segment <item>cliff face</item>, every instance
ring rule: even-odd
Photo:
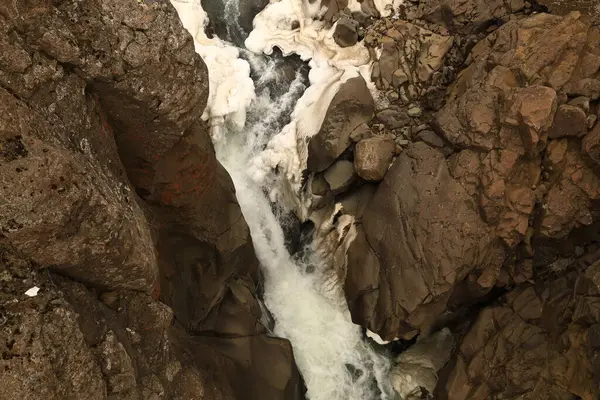
[[[0,375],[7,388],[0,398],[184,398],[297,398],[302,386],[288,341],[266,337],[256,292],[261,280],[248,229],[238,205],[230,178],[216,159],[206,127],[199,119],[208,97],[208,72],[168,1],[48,1],[0,2],[0,215],[2,264]],[[24,294],[32,286],[41,288],[34,298]]]

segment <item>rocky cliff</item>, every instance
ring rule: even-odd
[[[2,354],[0,374],[4,387],[0,398],[170,399],[292,399],[302,397],[302,385],[288,341],[267,337],[257,293],[262,281],[247,227],[236,200],[232,182],[216,158],[205,124],[200,119],[208,94],[208,72],[168,1],[139,1],[96,0],[50,2],[46,1],[0,2],[0,198],[1,256],[0,330]],[[33,298],[24,293],[32,286],[40,289]]]

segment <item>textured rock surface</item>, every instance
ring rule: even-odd
[[[308,147],[308,169],[312,172],[319,172],[324,170],[353,143],[349,136],[358,126],[371,120],[374,112],[374,101],[363,78],[358,77],[350,79],[342,85],[329,106],[322,126],[319,132],[311,138]]]
[[[86,2],[21,2],[0,4],[0,199],[3,205],[0,218],[2,252],[8,254],[0,259],[2,286],[0,341],[5,348],[0,377],[10,390],[3,390],[2,398],[13,398],[216,399],[300,399],[303,386],[288,342],[267,337],[256,292],[260,279],[249,232],[236,200],[231,178],[217,161],[205,125],[199,120],[208,96],[207,70],[168,1],[100,0]],[[22,294],[34,284],[41,287],[40,295],[29,300]],[[189,334],[199,335],[191,346]],[[235,347],[236,359],[229,353]]]
[[[463,339],[447,381],[440,385],[440,398],[451,400],[466,399],[512,398],[517,397],[527,399],[596,399],[600,394],[600,354],[599,329],[600,263],[596,262],[584,271],[574,271],[555,279],[521,286],[505,296],[499,304],[484,309]]]
[[[368,181],[379,181],[383,179],[394,156],[396,151],[396,145],[392,139],[379,137],[379,136],[362,140],[356,144],[355,151],[354,166],[357,173],[360,177]]]
[[[503,251],[478,213],[475,205],[468,193],[449,173],[443,154],[420,141],[406,149],[393,164],[364,212],[357,238],[349,250],[346,283],[346,295],[354,320],[388,340],[398,337],[413,335],[421,329],[427,329],[437,316],[443,312],[456,284],[476,270],[499,271],[503,258]],[[481,286],[491,287],[494,283],[482,278]]]

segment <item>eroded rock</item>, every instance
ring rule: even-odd
[[[355,148],[354,165],[357,174],[362,178],[368,181],[375,182],[382,180],[396,152],[396,143],[390,138],[385,138],[378,136],[358,142]]]

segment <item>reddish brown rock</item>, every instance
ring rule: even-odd
[[[600,315],[597,311],[599,302],[600,264],[596,263],[583,272],[572,272],[562,277],[535,285],[523,285],[505,296],[501,304],[488,307],[481,311],[475,323],[464,337],[452,366],[447,381],[439,383],[437,396],[451,400],[465,399],[469,400],[519,396],[526,399],[569,399],[573,398],[594,399],[600,395],[600,384],[599,344],[596,340]]]
[[[561,105],[557,110],[552,127],[549,132],[549,138],[553,139],[568,136],[573,136],[577,137],[585,135],[587,132],[587,116],[583,109],[579,107],[570,105]]]
[[[597,163],[600,163],[600,124],[596,124],[595,128],[582,140],[583,150],[587,155],[591,159]]]
[[[362,178],[368,181],[376,182],[382,180],[395,154],[396,149],[396,145],[392,139],[380,137],[372,137],[374,138],[365,139],[358,142],[355,148],[354,165],[357,174]]]

